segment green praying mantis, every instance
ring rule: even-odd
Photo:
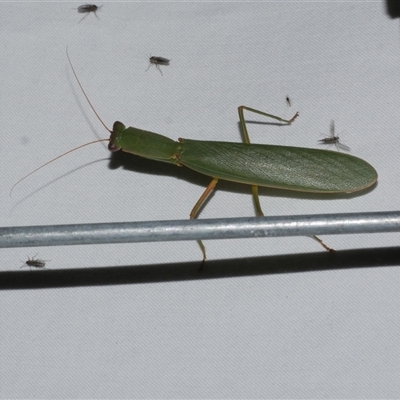
[[[273,145],[251,144],[244,117],[244,110],[274,119],[284,124],[290,124],[298,117],[298,113],[288,120],[245,106],[237,107],[244,143],[193,140],[181,138],[176,141],[160,134],[132,127],[127,127],[119,121],[115,122],[111,131],[100,118],[82,87],[71,61],[67,50],[68,60],[76,80],[89,105],[100,122],[110,133],[110,138],[90,142],[69,151],[47,162],[18,181],[12,188],[10,194],[16,185],[33,173],[66,154],[88,145],[102,141],[109,141],[108,149],[112,152],[122,151],[153,160],[172,164],[180,167],[184,166],[212,178],[210,183],[191,210],[190,219],[195,219],[208,197],[215,188],[220,179],[245,184],[251,185],[256,214],[263,217],[258,192],[258,186],[302,192],[328,194],[352,193],[364,190],[375,184],[378,176],[376,170],[367,162],[354,156],[333,151],[317,149]],[[317,236],[313,236],[327,251],[334,251]],[[206,258],[206,250],[202,241],[198,241],[203,255],[203,263]]]

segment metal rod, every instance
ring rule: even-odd
[[[400,231],[400,211],[388,212],[337,214],[307,215],[221,219],[156,221],[143,222],[105,223],[72,225],[29,226],[0,228],[0,248],[54,246],[95,244],[194,240],[200,239],[207,240],[235,238],[295,236],[303,236],[337,234],[394,232]]]

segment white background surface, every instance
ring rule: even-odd
[[[398,210],[399,185],[398,150],[400,117],[399,108],[399,22],[388,17],[384,2],[304,2],[254,3],[104,2],[97,16],[89,15],[81,22],[74,2],[2,2],[0,15],[1,117],[1,226],[178,219],[185,219],[210,179],[183,170],[133,158],[130,164],[111,169],[106,143],[85,148],[49,166],[19,184],[10,198],[9,190],[16,181],[42,163],[82,143],[108,136],[89,108],[77,86],[66,60],[66,45],[86,92],[108,127],[117,119],[123,123],[177,138],[239,141],[237,107],[242,104],[289,118],[298,110],[301,117],[290,127],[282,128],[261,124],[248,124],[252,142],[315,147],[333,119],[342,142],[351,147],[351,153],[369,161],[379,172],[379,183],[371,192],[350,198],[327,199],[262,190],[261,201],[266,215],[382,211]],[[209,260],[265,256],[259,261],[210,262],[201,276],[196,272],[202,255],[195,242],[1,249],[1,279],[10,283],[1,294],[0,396],[4,398],[149,397],[177,398],[190,397],[400,397],[399,298],[400,273],[397,250],[383,251],[377,248],[398,246],[398,234],[327,236],[325,241],[340,252],[334,260],[309,238],[289,238],[206,242]],[[252,216],[254,212],[249,187],[223,183],[201,214],[201,218]],[[35,254],[48,261],[48,271],[19,270],[24,261]],[[163,67],[163,77],[153,66],[146,72],[149,54],[172,59],[170,67]],[[328,270],[281,274],[274,273],[305,268]],[[88,269],[123,265],[122,269]],[[293,100],[291,109],[285,103],[286,94]],[[376,248],[352,253],[345,250]],[[359,267],[338,271],[335,267]]]

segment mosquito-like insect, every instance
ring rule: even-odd
[[[335,146],[339,152],[341,150],[346,151],[350,151],[350,147],[340,142],[339,137],[340,136],[335,136],[335,127],[334,122],[335,121],[331,120],[330,129],[330,136],[328,136],[318,141],[320,144],[327,145],[335,145]]]

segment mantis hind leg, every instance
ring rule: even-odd
[[[214,189],[218,181],[218,178],[213,178],[213,179],[207,187],[193,208],[190,214],[190,219],[195,219],[199,212],[201,208],[204,204],[207,199]],[[204,245],[202,241],[201,240],[197,240],[197,244],[198,243],[203,255],[203,258],[202,263],[200,269],[201,270],[204,263],[206,259],[206,250]]]
[[[328,251],[332,253],[336,251],[332,248],[331,248],[324,243],[318,236],[312,235],[314,236],[310,236],[311,238],[315,240],[319,243]]]
[[[261,216],[260,217],[264,216],[261,206],[258,193],[258,186],[252,186],[252,194],[255,208],[257,216]],[[310,236],[310,237],[318,242],[323,247],[328,251],[332,253],[336,251],[335,250],[324,243],[318,236],[314,235]]]
[[[261,206],[258,193],[258,186],[252,185],[252,192],[253,200],[257,216],[261,216],[260,217],[264,216],[264,214],[261,208]]]
[[[261,115],[277,120],[284,123],[285,125],[289,125],[298,117],[299,113],[297,111],[295,114],[290,120],[286,120],[280,117],[260,111],[246,106],[240,106],[239,105],[238,110],[240,125],[244,143],[246,143],[250,144],[250,141],[244,117],[244,110],[245,110]]]
[[[279,121],[289,125],[298,117],[299,113],[297,111],[295,114],[290,120],[286,120],[274,115],[269,114],[255,109],[244,106],[238,107],[238,111],[240,123],[244,143],[250,144],[250,141],[244,117],[244,110],[256,113]],[[252,192],[253,200],[257,216],[264,216],[261,206],[258,193],[258,186],[252,185]],[[310,237],[322,245],[326,250],[330,252],[334,252],[335,250],[326,245],[319,237],[314,235]]]

